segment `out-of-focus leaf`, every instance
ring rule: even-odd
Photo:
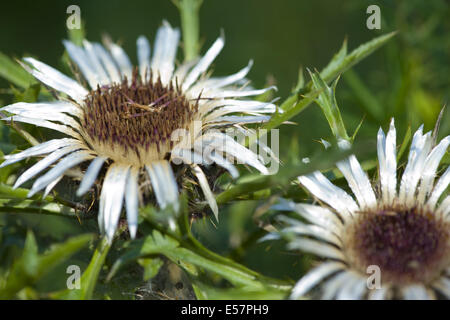
[[[80,289],[67,289],[59,292],[53,293],[49,296],[54,299],[86,300],[92,299],[94,291],[98,278],[100,272],[102,268],[111,245],[107,240],[105,236],[99,242],[89,264],[88,268],[84,271],[80,281]]]
[[[10,82],[20,87],[24,88],[28,88],[32,83],[36,83],[36,80],[26,71],[17,63],[10,58],[4,54],[0,52],[0,76],[4,78]]]
[[[12,91],[14,95],[16,103],[17,102],[27,102],[29,103],[36,102],[38,98],[41,89],[41,85],[39,83],[35,83],[33,84],[32,84],[23,91],[23,92],[17,89],[13,88]]]
[[[25,243],[22,255],[19,259],[15,261],[7,277],[4,287],[0,289],[0,298],[12,299],[22,289],[28,286],[31,286],[44,275],[60,264],[67,260],[71,256],[85,246],[91,241],[93,236],[89,234],[73,237],[61,244],[54,245],[45,253],[41,255],[38,254],[38,248],[33,233],[29,230]]]
[[[4,154],[5,153],[9,154],[10,153],[15,149],[16,149],[16,146],[14,144],[6,142],[0,142],[0,150],[2,153],[1,155],[0,153],[0,158],[3,158]]]
[[[158,274],[159,270],[163,265],[164,263],[161,259],[157,258],[143,258],[137,260],[140,265],[144,268],[144,279],[142,280],[146,281],[152,278]]]
[[[376,96],[368,89],[359,77],[353,70],[348,70],[343,77],[345,81],[352,91],[352,94],[361,102],[357,105],[362,107],[367,114],[378,122],[382,122],[384,118],[384,108],[378,100]]]
[[[397,161],[400,160],[400,159],[404,153],[411,139],[412,132],[411,131],[411,126],[408,126],[407,131],[404,137],[402,144],[401,144],[399,152],[397,154]]]
[[[422,88],[418,87],[411,90],[410,95],[411,107],[416,111],[415,114],[417,116],[424,122],[425,126],[432,127],[434,126],[437,116],[438,116],[442,106],[442,102],[441,97],[438,97],[433,94],[428,92]]]
[[[13,168],[12,166],[8,166],[6,167],[0,168],[0,183],[5,183],[9,176]],[[3,159],[4,155],[3,151],[2,153],[1,143],[0,146],[0,159]]]

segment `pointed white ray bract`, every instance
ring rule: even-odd
[[[47,128],[61,132],[73,137],[79,140],[81,140],[81,136],[75,131],[71,128],[65,125],[56,124],[52,122],[42,119],[31,118],[22,116],[12,116],[3,118],[0,119],[4,121],[15,122],[20,122],[32,124],[38,126]]]
[[[67,156],[63,159],[59,161],[57,165],[50,170],[45,174],[36,180],[31,189],[28,195],[29,198],[45,187],[55,179],[69,169],[84,161],[94,158],[90,151],[81,150],[72,153]]]
[[[380,179],[382,195],[383,201],[388,205],[392,204],[393,199],[396,197],[397,180],[396,175],[396,131],[394,123],[394,119],[392,119],[390,124],[390,128],[386,138],[381,128],[378,133],[378,145],[377,147],[380,172]]]
[[[113,59],[109,53],[103,46],[98,43],[94,43],[93,45],[95,51],[101,62],[105,68],[111,81],[111,83],[116,83],[116,84],[121,82],[121,76],[119,71]]]
[[[118,164],[111,165],[113,171],[112,176],[111,186],[106,196],[104,208],[105,211],[103,215],[105,220],[104,225],[106,234],[109,242],[112,242],[117,227],[123,204],[123,200],[125,195],[125,187],[130,167]]]
[[[183,91],[187,91],[203,72],[205,72],[223,48],[224,44],[224,37],[219,37],[213,44],[203,57],[199,61],[195,67],[194,66],[187,76],[183,83],[182,88]]]
[[[329,181],[322,173],[318,172],[314,172],[314,173],[304,176],[299,177],[299,181],[315,196],[326,203],[337,211],[341,215],[344,220],[351,218],[353,213],[360,209],[351,196],[342,189],[336,186]]]
[[[15,163],[29,157],[38,156],[52,152],[57,149],[78,143],[78,140],[69,138],[64,138],[60,139],[53,139],[40,144],[29,148],[21,152],[14,154],[6,155],[4,156],[5,160],[1,165],[0,163],[0,168],[4,167],[11,164]]]
[[[73,116],[80,117],[82,114],[80,107],[72,103],[67,102],[63,101],[56,101],[52,102],[48,102],[32,103],[20,102],[16,103],[0,108],[0,111],[5,111],[19,115],[23,115],[27,116],[32,117],[33,114],[38,114],[43,115],[55,113],[61,114],[62,113],[66,113]]]
[[[151,53],[150,44],[148,40],[145,36],[139,36],[137,40],[137,50],[138,62],[141,79],[146,80],[147,80],[145,75],[150,76],[150,55]]]
[[[447,188],[450,183],[450,166],[449,166],[436,183],[430,196],[427,202],[427,206],[431,207],[431,209],[434,209],[438,201],[442,194]]]
[[[417,201],[422,204],[425,200],[425,197],[429,195],[433,187],[433,183],[435,178],[437,169],[442,158],[447,150],[450,143],[450,136],[448,136],[443,139],[440,142],[430,153],[427,158],[424,167],[424,169],[420,178],[419,192],[417,197]]]
[[[152,72],[154,72],[156,76],[160,75],[162,84],[167,84],[171,78],[174,68],[174,62],[178,45],[180,34],[179,30],[171,28],[171,27],[167,21],[163,21],[163,26],[158,29],[157,34],[155,40],[154,50],[154,54],[151,65]]]
[[[78,189],[76,193],[77,196],[81,196],[87,192],[92,186],[97,178],[98,174],[107,158],[105,157],[101,157],[99,156],[94,159],[89,165],[86,171]]]
[[[29,168],[23,173],[19,177],[16,181],[13,187],[14,189],[18,187],[39,173],[47,168],[52,164],[67,154],[80,149],[84,149],[84,146],[80,143],[75,144],[63,147],[54,151],[43,159],[38,162]]]
[[[431,132],[422,135],[423,126],[421,126],[419,130],[417,130],[413,137],[409,154],[408,161],[401,180],[399,195],[399,202],[408,205],[413,205],[417,185],[420,179],[425,166],[425,162],[432,146],[432,141]]]
[[[63,43],[70,57],[76,64],[79,68],[84,77],[88,82],[92,90],[96,90],[97,86],[102,84],[101,79],[95,68],[83,48],[79,47],[71,42],[67,40],[63,40]]]
[[[89,60],[91,65],[96,73],[98,78],[101,85],[107,85],[111,83],[111,80],[108,75],[101,62],[101,59],[99,55],[98,57],[97,51],[94,47],[94,45],[88,41],[87,40],[83,40],[84,50],[86,55]]]
[[[64,176],[64,174],[62,174],[49,184],[46,187],[43,196],[43,198],[46,198],[53,188],[61,181]]]
[[[245,78],[245,77],[253,66],[253,60],[250,60],[247,66],[242,69],[236,73],[232,75],[219,78],[211,78],[203,81],[199,81],[190,89],[193,91],[200,91],[204,88],[213,89],[221,88],[232,84]]]
[[[31,64],[33,68],[25,67],[27,70],[29,72],[40,81],[56,90],[64,93],[78,102],[82,102],[88,93],[88,91],[84,88],[76,81],[68,77],[57,70],[45,64],[30,57],[23,58],[27,63]]]
[[[344,269],[344,265],[342,263],[334,262],[327,262],[329,263],[324,263],[313,269],[299,281],[295,285],[291,293],[290,299],[298,299],[319,283],[325,278],[338,271]]]
[[[162,160],[164,161],[157,161],[146,165],[147,172],[148,172],[153,189],[157,200],[160,207],[164,209],[169,205],[173,205],[176,212],[179,208],[178,197],[178,189],[176,181],[173,174],[172,169],[168,161]]]
[[[127,54],[125,52],[121,47],[114,43],[110,43],[109,45],[109,49],[112,56],[119,68],[122,78],[126,77],[130,83],[132,76],[132,65]]]
[[[217,221],[219,221],[218,213],[218,208],[216,200],[214,195],[210,188],[209,184],[206,177],[204,173],[199,166],[193,164],[192,168],[195,175],[206,198],[211,209],[212,210]]]
[[[363,170],[359,162],[353,154],[348,159],[338,162],[337,165],[339,169],[343,174],[356,197],[361,208],[370,208],[376,205],[377,201],[371,185],[366,173]]]
[[[127,219],[128,227],[130,235],[133,240],[136,236],[138,224],[138,208],[139,202],[138,204],[139,188],[138,184],[139,168],[131,167],[127,181],[126,186],[126,191],[125,195],[126,205]]]

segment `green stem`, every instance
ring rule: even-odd
[[[82,285],[86,286],[86,288],[81,296],[81,299],[91,299],[93,295],[94,289],[97,282],[98,277],[104,263],[107,255],[111,246],[111,244],[107,241],[106,237],[103,237],[98,245],[96,249],[89,265],[82,277],[81,282],[82,280]]]
[[[96,283],[97,283],[99,274],[100,274],[111,245],[104,236],[98,243],[90,262],[89,266],[87,268],[84,272],[80,280],[80,289],[66,290],[52,294],[51,297],[55,299],[78,300],[87,300],[92,299]]]
[[[14,188],[4,183],[0,183],[0,194],[2,198],[0,202],[2,205],[0,211],[7,212],[10,210],[27,208],[29,213],[42,210],[42,213],[47,213],[53,215],[63,215],[67,217],[77,217],[75,210],[80,209],[78,204],[60,197],[57,195],[49,195],[44,198],[40,195],[36,195],[30,198],[26,198],[30,190],[22,188]],[[21,200],[20,203],[9,202],[9,200]],[[37,205],[40,201],[44,202],[42,205]]]
[[[198,57],[200,49],[199,40],[199,35],[200,31],[199,24],[199,10],[203,0],[178,0],[174,2],[180,12],[181,23],[183,35],[183,41],[185,61],[189,61],[194,59]]]

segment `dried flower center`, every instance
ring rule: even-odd
[[[160,79],[151,78],[143,82],[136,69],[130,82],[125,78],[122,83],[99,87],[89,93],[85,100],[84,114],[81,120],[84,131],[84,135],[93,148],[101,155],[107,156],[116,161],[137,162],[141,164],[151,160],[163,159],[171,149],[173,142],[170,137],[176,129],[187,129],[194,117],[198,108],[198,101],[190,101],[182,94],[180,89],[172,84],[164,86]]]
[[[414,208],[409,210],[384,210],[373,213],[362,213],[353,226],[350,245],[354,254],[356,262],[364,273],[368,265],[376,265],[380,268],[382,278],[399,283],[418,281],[430,281],[449,263],[448,223],[437,219],[432,213],[423,213]]]

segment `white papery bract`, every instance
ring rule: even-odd
[[[137,41],[138,66],[134,69],[127,55],[121,47],[111,42],[104,46],[84,40],[82,48],[69,41],[64,41],[64,45],[70,57],[87,83],[87,87],[45,64],[32,58],[24,58],[24,67],[42,83],[58,92],[59,100],[53,102],[19,103],[6,106],[0,109],[11,114],[1,120],[27,123],[61,132],[69,137],[47,141],[16,154],[7,155],[1,167],[32,157],[44,157],[25,172],[16,181],[15,188],[35,177],[44,170],[51,168],[35,181],[28,196],[45,189],[47,194],[68,170],[90,160],[77,193],[78,197],[90,190],[105,166],[106,172],[101,190],[98,216],[100,228],[111,242],[124,205],[126,209],[129,229],[132,237],[136,235],[140,191],[139,180],[145,173],[149,177],[154,195],[160,207],[164,208],[170,205],[177,209],[179,191],[170,162],[184,163],[190,166],[209,204],[217,219],[219,210],[201,165],[215,163],[226,169],[236,178],[237,174],[233,161],[252,166],[264,174],[268,172],[260,157],[224,133],[224,128],[234,127],[241,131],[246,123],[258,123],[267,121],[276,108],[274,104],[246,100],[246,97],[256,96],[274,88],[256,90],[243,84],[253,62],[232,76],[220,77],[210,77],[206,72],[224,46],[224,36],[218,38],[202,58],[174,67],[180,35],[179,30],[164,22],[157,32],[153,49],[146,37],[140,36]],[[171,136],[177,128],[187,132],[184,139],[173,141]],[[218,129],[212,133],[207,130]],[[208,152],[201,152],[208,147]]]
[[[396,130],[392,119],[387,136],[380,128],[378,135],[379,181],[374,189],[366,173],[354,155],[337,164],[354,196],[330,182],[322,173],[316,172],[298,178],[300,183],[320,201],[321,206],[282,200],[274,208],[278,210],[294,212],[299,219],[282,215],[277,219],[286,226],[277,233],[267,235],[269,239],[287,236],[289,248],[317,255],[325,260],[300,279],[292,290],[291,299],[297,299],[307,294],[324,299],[419,299],[450,298],[450,197],[446,193],[450,180],[450,171],[448,167],[438,174],[438,167],[450,144],[450,135],[435,145],[431,132],[424,134],[422,126],[413,137],[406,166],[400,179],[397,183]],[[380,270],[379,274],[373,274],[374,270]]]

